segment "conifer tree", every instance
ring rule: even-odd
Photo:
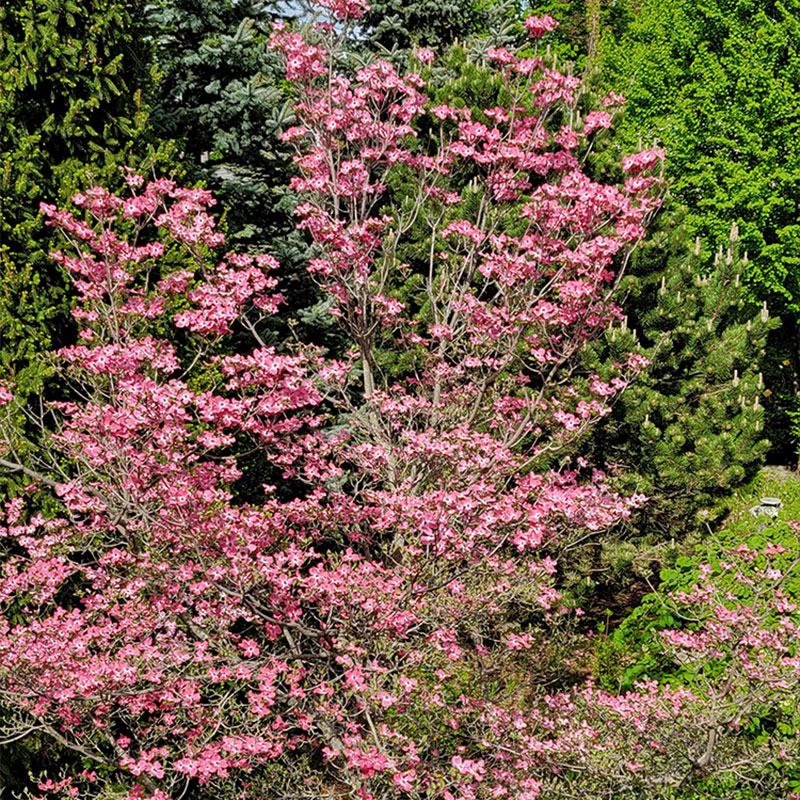
[[[283,78],[277,56],[267,47],[272,25],[286,10],[263,0],[158,0],[147,8],[147,28],[154,41],[161,76],[153,109],[153,123],[162,136],[182,141],[184,165],[189,181],[200,182],[214,192],[229,240],[247,251],[269,251],[281,262],[285,277],[283,287],[289,310],[283,319],[300,311],[304,320],[319,328],[321,316],[308,310],[316,301],[316,293],[304,267],[308,254],[304,236],[295,229],[294,207],[298,202],[288,186],[294,170],[288,149],[280,139],[280,131],[293,122],[292,98]],[[273,330],[281,322],[274,320],[270,330],[260,330],[261,336],[272,340],[287,334],[286,329]]]
[[[269,232],[273,233],[277,185],[287,182],[287,159],[277,134],[291,120],[291,101],[279,85],[278,58],[266,47],[273,18],[271,7],[260,0],[163,0],[150,6],[147,16],[148,28],[154,39],[161,76],[152,120],[165,137],[180,139],[193,177],[205,181],[228,209],[227,224],[229,238],[242,244],[262,243]]]
[[[489,4],[483,4],[470,0],[378,0],[372,2],[363,20],[370,42],[390,50],[394,48],[405,50],[417,45],[440,50],[478,30],[485,25],[490,15]]]
[[[148,159],[170,160],[168,147],[157,153],[148,137],[147,101],[151,82],[150,48],[142,29],[139,0],[14,0],[0,5],[0,243],[0,372],[14,375],[20,391],[36,384],[40,377],[35,355],[68,336],[64,280],[49,258],[50,234],[43,231],[38,206],[43,199],[63,201],[91,178],[115,187],[122,184],[119,166],[133,163],[146,168]]]
[[[749,301],[743,279],[749,257],[739,252],[737,227],[732,227],[727,248],[717,250],[710,269],[700,242],[687,243],[686,227],[676,221],[675,214],[663,213],[657,230],[634,258],[630,275],[620,291],[628,296],[623,306],[627,316],[608,330],[603,347],[590,358],[606,371],[637,341],[641,352],[651,363],[620,400],[590,444],[599,459],[607,461],[624,485],[642,492],[650,498],[639,517],[639,528],[656,538],[683,536],[701,523],[719,521],[732,493],[757,474],[769,445],[764,430],[763,396],[769,395],[759,368],[768,334],[779,322],[770,316],[766,304],[759,307]]]

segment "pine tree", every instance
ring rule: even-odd
[[[650,499],[639,516],[639,529],[652,538],[681,537],[704,522],[719,522],[733,492],[755,476],[769,446],[764,433],[763,397],[768,395],[758,362],[764,357],[767,335],[779,322],[770,316],[766,304],[758,308],[750,302],[743,281],[748,262],[748,254],[739,255],[738,231],[734,224],[727,248],[717,250],[710,270],[699,240],[688,246],[685,225],[676,224],[675,214],[664,213],[653,236],[641,247],[623,287],[625,318],[608,331],[603,349],[594,353],[589,364],[601,374],[633,346],[651,362],[645,373],[639,376],[595,435],[591,445],[598,457],[606,460],[625,487],[644,492]]]
[[[291,99],[281,87],[277,58],[267,47],[273,16],[270,6],[260,0],[163,0],[151,6],[147,16],[148,29],[154,38],[158,63],[162,73],[153,112],[154,123],[165,137],[180,139],[191,176],[207,184],[226,208],[228,236],[241,245],[262,244],[275,231],[276,217],[282,216],[277,189],[287,182],[289,158],[279,139],[280,131],[292,120]]]

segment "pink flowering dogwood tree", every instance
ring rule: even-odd
[[[274,258],[225,253],[207,192],[129,175],[129,198],[97,188],[74,198],[75,212],[42,206],[49,223],[62,230],[67,246],[53,256],[73,279],[81,341],[52,355],[65,396],[38,409],[16,407],[11,386],[0,388],[0,467],[27,476],[29,488],[5,507],[0,578],[0,699],[9,710],[4,737],[47,734],[76,758],[39,784],[38,796],[178,800],[185,797],[536,798],[545,786],[554,797],[588,781],[614,792],[674,786],[697,769],[715,766],[716,739],[742,718],[705,715],[705,701],[688,690],[646,684],[620,699],[589,686],[548,695],[524,678],[568,614],[556,588],[556,548],[614,525],[644,498],[617,496],[587,463],[565,461],[571,443],[608,411],[609,403],[643,365],[631,356],[610,383],[579,370],[581,348],[620,314],[611,301],[613,285],[657,204],[659,151],[626,158],[623,186],[601,185],[583,174],[578,153],[585,138],[611,123],[608,110],[578,116],[576,80],[503,49],[490,53],[510,102],[481,112],[428,104],[422,78],[379,61],[350,74],[338,67],[347,28],[364,11],[360,0],[320,0],[323,16],[305,37],[277,25],[272,39],[298,94],[297,126],[285,133],[297,146],[300,224],[318,247],[310,266],[353,345],[341,360],[305,343],[279,350],[258,339],[258,317],[280,311]],[[737,681],[762,682],[764,701],[793,684],[795,664],[779,639],[762,637],[777,673],[738,668]],[[401,243],[422,229],[429,252],[415,292],[398,299]],[[241,459],[257,454],[270,481],[258,503],[238,498]],[[40,449],[19,451],[19,413],[41,430]],[[668,639],[675,648],[730,647],[718,630],[715,639]],[[233,353],[224,344],[234,329],[252,334],[254,350]],[[535,39],[555,25],[545,17],[525,24]],[[388,187],[397,175],[410,190],[396,201]],[[711,602],[701,589],[685,602]],[[678,772],[663,753],[684,758]],[[772,618],[749,615],[755,629]]]

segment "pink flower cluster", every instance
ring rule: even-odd
[[[548,15],[541,17],[531,16],[524,19],[524,26],[530,37],[535,39],[539,39],[546,33],[554,31],[558,26],[558,22],[552,17]]]

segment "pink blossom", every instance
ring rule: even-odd
[[[554,31],[559,24],[555,19],[548,15],[541,17],[537,17],[533,16],[527,17],[524,21],[525,28],[531,38],[537,39],[542,37],[545,33]]]

